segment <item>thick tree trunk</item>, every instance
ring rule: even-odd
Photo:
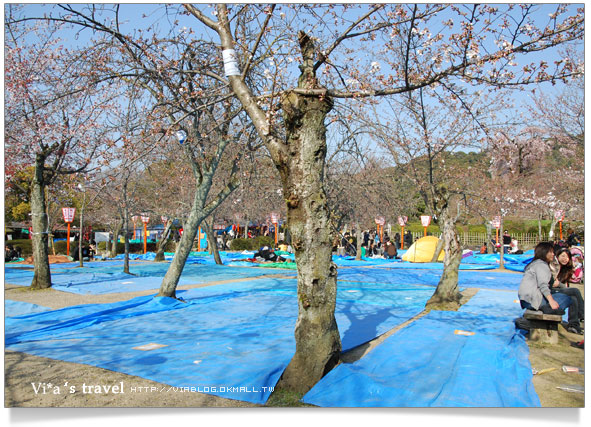
[[[218,265],[223,265],[219,252],[217,245],[216,236],[215,238],[213,227],[213,220],[210,221],[203,221],[203,227],[205,231],[209,249],[210,249],[214,257],[215,263]]]
[[[540,212],[538,215],[538,233],[539,237],[538,241],[542,242],[542,215]]]
[[[329,214],[323,182],[325,158],[326,154],[325,117],[332,107],[332,101],[328,98],[301,95],[291,92],[283,100],[282,105],[286,124],[288,153],[284,163],[277,166],[281,175],[287,202],[288,222],[298,270],[298,301],[299,313],[295,328],[296,352],[277,386],[304,394],[329,371],[335,366],[339,359],[341,348],[340,338],[334,314],[337,288],[337,267],[332,261],[332,245],[329,223]]]
[[[171,233],[171,229],[173,221],[169,219],[166,224],[165,230],[163,232],[162,237],[159,243],[158,242],[158,247],[154,262],[161,262],[165,260],[164,254],[164,250],[167,244],[170,239]]]
[[[442,225],[442,237],[444,241],[444,248],[445,252],[443,273],[434,294],[427,303],[427,309],[453,309],[459,307],[459,303],[461,296],[458,287],[458,279],[459,267],[462,257],[462,250],[454,219],[450,214],[449,208],[444,208],[440,217]]]
[[[31,208],[33,233],[32,238],[32,244],[34,264],[34,276],[31,285],[31,289],[45,289],[51,287],[51,279],[48,248],[48,225],[44,193],[45,187],[43,176],[44,157],[38,154],[36,160],[35,175],[32,183],[31,192]]]
[[[296,352],[278,383],[278,387],[301,393],[308,391],[316,382],[338,362],[341,349],[340,338],[334,314],[336,302],[337,269],[332,260],[329,215],[323,182],[326,153],[326,130],[325,117],[332,107],[332,100],[323,94],[306,95],[292,91],[286,93],[281,101],[285,122],[286,143],[279,139],[279,133],[274,130],[241,76],[232,75],[228,77],[233,93],[238,97],[270,152],[281,177],[287,208],[287,223],[290,231],[298,270],[298,304],[299,312],[295,330]],[[298,87],[304,89],[319,89],[314,70],[315,49],[313,40],[301,31],[298,36],[303,59]],[[234,49],[234,43],[225,4],[217,4],[219,25],[215,28],[220,36],[222,49]],[[202,16],[198,11],[196,16]]]

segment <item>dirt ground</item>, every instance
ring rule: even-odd
[[[160,392],[170,386],[144,379],[86,365],[60,361],[5,350],[5,407],[253,407],[257,405],[194,392],[174,391]],[[581,340],[583,336],[569,333],[559,325],[560,340],[557,345],[541,345],[529,343],[531,367],[541,373],[533,376],[533,383],[543,407],[584,407],[584,393],[562,391],[559,386],[574,386],[584,387],[584,375],[562,372],[563,365],[584,368],[584,351],[570,345]],[[115,302],[153,293],[153,291],[99,295],[79,295],[48,289],[34,292],[25,287],[5,284],[5,299],[28,302],[55,309],[82,304]],[[361,357],[397,330],[405,325],[401,325],[371,342],[351,351],[344,355],[343,360],[349,363]],[[115,393],[114,387],[108,393],[80,393],[84,386],[97,384],[120,388],[124,393]],[[39,388],[38,383],[60,386],[60,394],[53,394],[50,388]],[[231,282],[224,281],[205,285],[179,286],[180,290]],[[464,294],[467,300],[476,290],[469,290]],[[76,393],[65,392],[75,386]],[[584,293],[584,285],[576,286]],[[410,320],[414,321],[425,313]],[[37,391],[31,384],[37,384]]]
[[[559,341],[557,345],[537,344],[529,343],[530,351],[530,362],[533,368],[541,373],[533,376],[533,384],[543,407],[585,407],[584,393],[570,392],[556,388],[564,386],[575,386],[584,387],[584,374],[570,373],[564,373],[562,366],[571,366],[578,367],[584,370],[585,359],[583,350],[572,346],[572,344],[581,341],[584,337],[567,331],[561,324],[559,330]],[[584,297],[584,284],[570,285],[579,289]]]
[[[66,256],[62,255],[49,255],[49,260],[50,264],[63,263],[65,263],[72,262],[70,258]],[[33,256],[29,256],[28,258],[21,262],[17,263],[18,264],[30,264],[30,265],[34,264],[34,258]]]

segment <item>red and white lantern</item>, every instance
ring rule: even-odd
[[[421,217],[420,215],[421,222],[424,228],[424,236],[427,236],[427,228],[429,225],[431,220],[431,216],[427,215],[422,215]]]
[[[64,222],[68,223],[72,223],[74,219],[76,208],[70,207],[64,207],[66,208],[62,208],[63,218],[64,216]]]
[[[423,226],[424,227],[428,227],[430,223],[431,219],[431,216],[425,215],[421,216],[420,215],[421,222]]]
[[[491,222],[491,224],[494,228],[499,229],[501,225],[501,220],[500,216],[496,216]]]
[[[271,222],[274,224],[278,224],[280,218],[280,214],[275,212],[271,212],[273,213],[270,213]]]
[[[562,210],[558,210],[554,212],[554,216],[556,220],[560,222],[564,220],[564,211]]]

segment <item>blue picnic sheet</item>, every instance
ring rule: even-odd
[[[537,407],[541,405],[533,386],[531,366],[528,359],[529,351],[523,335],[515,329],[513,320],[521,311],[512,292],[505,292],[482,290],[457,312],[433,311],[389,337],[363,358],[351,364],[341,364],[331,371],[304,396],[303,401],[314,405],[332,407]]]

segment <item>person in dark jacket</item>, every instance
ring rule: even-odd
[[[396,249],[400,249],[401,245],[401,238],[400,233],[397,232],[394,237],[394,242]]]
[[[16,249],[10,244],[6,246],[5,251],[5,262],[8,262],[16,260],[20,258],[20,249],[18,246]]]
[[[567,240],[566,242],[569,247],[578,246],[579,246],[581,242],[579,237],[574,231],[571,227],[567,231],[568,235]]]
[[[404,236],[404,241],[405,249],[407,249],[411,246],[413,242],[413,238],[411,232],[409,231],[407,231]]]

